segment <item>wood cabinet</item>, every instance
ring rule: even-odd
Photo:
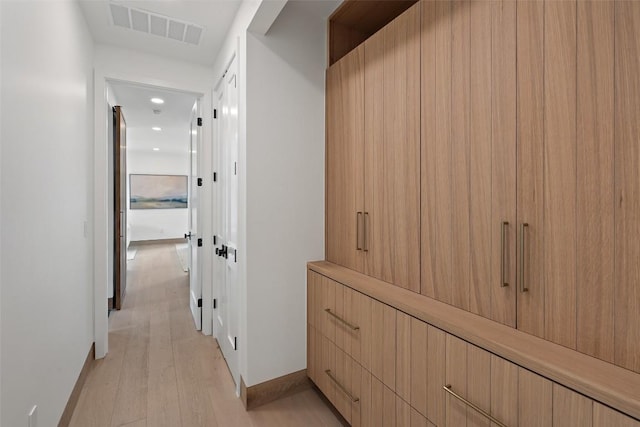
[[[640,373],[640,299],[637,260],[640,255],[639,222],[640,179],[637,165],[640,109],[640,86],[637,80],[640,50],[640,4],[635,1],[518,2],[517,18],[518,42],[517,90],[518,94],[518,226],[529,224],[522,231],[520,279],[518,298],[518,329]]]
[[[421,100],[421,252],[421,290],[422,294],[511,326],[516,326],[516,262],[516,147],[515,140],[516,120],[515,69],[516,61],[515,38],[515,1],[476,2],[426,1],[422,1]]]
[[[326,259],[341,265],[364,273],[362,224],[364,207],[364,46],[360,46],[329,68],[326,75]]]
[[[419,228],[420,224],[419,155],[420,151],[419,112],[420,5],[416,4],[360,46],[336,62],[327,72],[327,250],[326,255],[328,260],[367,274],[398,286],[420,292],[419,270],[420,254]]]
[[[640,427],[640,422],[570,388],[568,384],[558,383],[403,311],[396,306],[403,298],[381,301],[346,284],[341,283],[310,269],[308,273],[308,304],[310,312],[308,327],[308,375],[352,426],[517,426],[526,427],[605,426]],[[368,343],[359,347],[360,353],[347,353],[348,346],[337,331],[345,328],[345,323],[328,314],[324,309],[332,301],[335,306],[353,307],[337,313],[352,316],[348,321],[357,321],[358,333],[362,332],[361,342]],[[363,307],[372,314],[361,317],[348,311],[359,311]],[[327,328],[318,317],[323,312],[332,328]],[[593,392],[596,387],[590,382],[582,391]],[[397,289],[376,295],[391,295],[395,292],[412,293]],[[544,369],[556,362],[552,352]],[[453,320],[445,318],[444,323],[455,329]],[[566,373],[567,382],[572,382],[573,373]],[[381,282],[370,286],[372,290],[381,286]],[[615,387],[623,387],[617,376]],[[616,399],[623,397],[615,390]],[[439,304],[451,311],[456,309]],[[332,295],[327,300],[321,295]]]
[[[421,294],[640,373],[640,274],[636,266],[640,253],[640,170],[638,166],[640,129],[640,85],[636,77],[640,69],[640,3],[623,1],[457,2],[423,0],[421,39],[421,185]]]

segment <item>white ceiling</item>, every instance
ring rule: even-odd
[[[134,1],[80,0],[80,4],[91,32],[96,42],[152,53],[209,66],[213,64],[239,7],[242,0],[140,0]],[[200,44],[194,45],[113,25],[109,5],[111,3],[155,13],[181,21],[196,24],[204,28]]]
[[[121,106],[127,125],[127,149],[133,151],[153,152],[153,148],[160,148],[159,153],[186,153],[189,149],[192,109],[197,98],[196,94],[191,94],[118,82],[110,82],[117,104]],[[161,105],[153,104],[149,99],[158,97],[166,101]],[[161,114],[154,114],[153,109],[161,109]],[[151,128],[156,126],[162,128],[159,132]]]

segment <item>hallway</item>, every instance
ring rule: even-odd
[[[134,260],[129,261],[127,294],[122,310],[111,314],[109,321],[109,353],[104,359],[95,361],[84,387],[70,425],[74,427],[102,426],[106,427],[177,426],[190,427],[205,426],[340,426],[339,422],[315,391],[309,390],[263,406],[249,412],[245,411],[240,399],[235,396],[233,383],[221,353],[214,340],[195,331],[189,307],[188,276],[182,270],[173,244],[140,245]]]

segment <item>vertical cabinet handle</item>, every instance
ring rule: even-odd
[[[361,230],[362,216],[362,212],[357,212],[356,221],[356,250],[362,250],[362,247],[360,243]]]
[[[368,212],[364,212],[364,243],[363,248],[364,246],[364,252],[368,252],[369,248],[368,233],[368,222],[369,214]]]
[[[525,282],[525,249],[526,245],[525,244],[526,230],[528,227],[528,223],[522,223],[520,233],[519,264],[520,264],[519,268],[520,278],[520,291],[523,293],[529,291],[528,287],[526,287]]]
[[[501,272],[500,287],[506,287],[509,285],[506,279],[505,266],[505,248],[506,228],[510,223],[504,220],[501,225],[501,256],[500,254],[501,260]]]

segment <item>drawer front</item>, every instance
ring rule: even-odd
[[[326,337],[316,332],[315,366],[312,370],[315,378],[312,378],[318,387],[345,419],[354,426],[360,424],[361,388],[363,370],[360,365],[340,349]]]
[[[446,426],[475,425],[485,425],[489,426],[490,422],[495,425],[518,426],[518,370],[517,366],[486,351],[448,334],[446,338],[446,388],[442,390],[446,395]]]
[[[325,336],[343,351],[370,372],[374,363],[381,369],[375,373],[382,376],[383,354],[374,352],[385,348],[392,349],[391,341],[395,347],[395,329],[395,323],[389,324],[383,337],[384,341],[378,342],[371,328],[382,327],[385,318],[381,317],[372,319],[373,305],[377,303],[375,313],[384,315],[382,307],[387,307],[387,318],[390,311],[396,311],[390,307],[380,303],[365,295],[308,269],[308,317],[309,323],[316,327],[317,332]],[[388,382],[394,379],[387,373]]]

